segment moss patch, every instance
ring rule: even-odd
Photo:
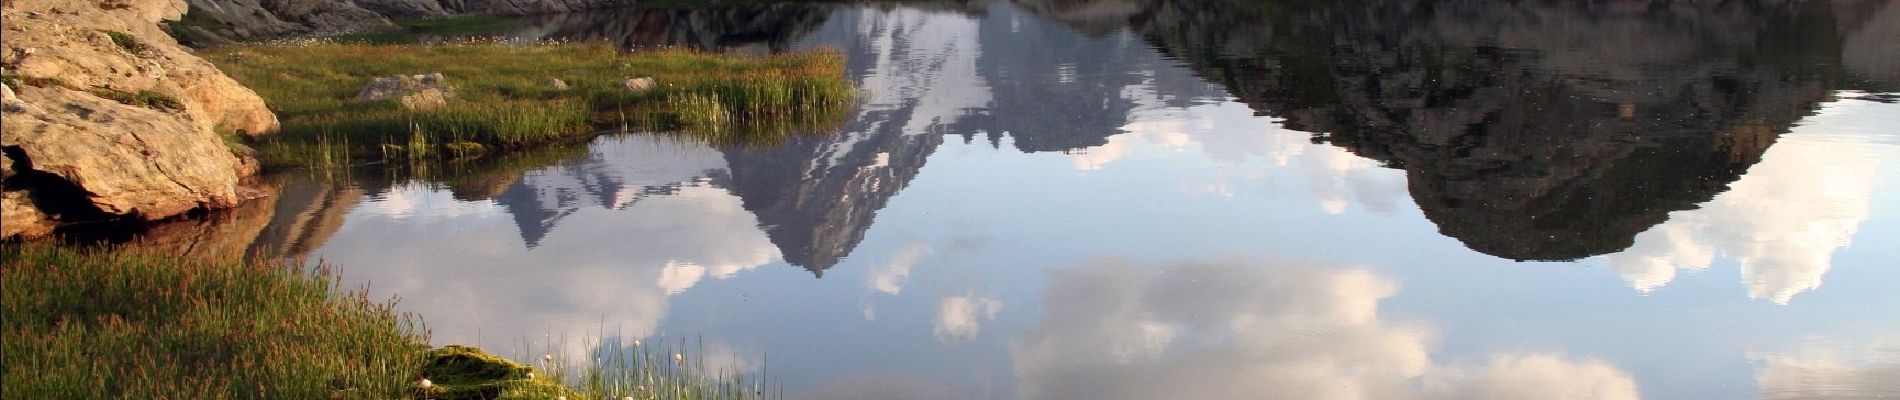
[[[133,92],[105,89],[94,89],[86,91],[96,96],[124,104],[148,108],[163,111],[177,111],[185,109],[183,104],[175,98],[155,91],[143,90]]]
[[[108,35],[113,43],[123,50],[136,54],[145,52],[150,49],[146,45],[131,35],[124,32],[106,30],[108,31],[101,31]]]
[[[29,77],[7,74],[0,76],[0,81],[11,87],[31,86],[45,88],[54,87],[87,92],[95,96],[103,98],[124,104],[154,109],[161,111],[179,111],[184,109],[183,103],[171,96],[159,92],[148,90],[142,90],[134,92],[102,88],[86,89],[78,87],[58,78]]]
[[[428,389],[418,389],[423,397],[433,399],[456,400],[489,399],[549,399],[562,395],[574,399],[586,398],[584,394],[557,382],[544,374],[529,378],[534,368],[483,352],[475,348],[457,344],[429,351],[421,375],[434,385]]]

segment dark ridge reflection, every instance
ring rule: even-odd
[[[869,91],[909,97],[875,105],[844,131],[878,137],[802,139],[770,151],[727,151],[740,193],[791,262],[818,271],[837,263],[860,240],[873,215],[902,184],[863,191],[851,172],[884,151],[899,155],[897,181],[908,181],[930,150],[892,151],[893,125],[984,141],[1029,152],[1085,152],[1121,132],[1135,106],[1121,91],[1145,84],[1173,108],[1223,97],[1196,81],[1203,78],[1262,114],[1283,118],[1287,127],[1314,133],[1314,139],[1407,172],[1409,192],[1441,232],[1482,253],[1517,260],[1570,260],[1628,249],[1635,235],[1727,189],[1787,129],[1841,89],[1890,90],[1896,87],[1892,47],[1875,44],[1893,25],[1894,4],[1885,1],[1795,2],[1768,1],[1571,3],[1567,2],[1301,2],[1021,0],[1013,7],[995,7],[993,2],[903,2],[916,10],[967,13],[978,31],[960,43],[900,18],[865,20],[849,6],[798,4],[681,10],[632,10],[540,18],[524,31],[545,37],[613,40],[624,44],[780,51],[799,45],[843,48],[850,57],[850,71]],[[928,88],[955,79],[982,92],[928,93],[957,107],[953,113],[907,123]],[[1126,28],[1147,43],[1129,43],[1114,33]],[[1061,24],[1022,24],[1023,13]],[[962,61],[974,62],[974,71],[952,70]],[[832,149],[837,141],[854,143],[855,149]]]
[[[1102,23],[1101,10],[1123,10],[1129,27],[1260,113],[1284,118],[1288,128],[1314,132],[1314,139],[1406,171],[1413,199],[1442,232],[1481,253],[1518,260],[1567,260],[1620,251],[1630,246],[1635,235],[1666,220],[1670,211],[1695,208],[1739,178],[1783,132],[1840,89],[1892,89],[1894,74],[1875,52],[1895,53],[1891,46],[1866,48],[1867,37],[1893,31],[1868,16],[1894,13],[1895,4],[1885,1],[1684,3],[1680,2],[1388,2],[1378,1],[1262,3],[1218,1],[1090,2],[1028,0],[1029,9],[1084,29]],[[1851,45],[1863,64],[1846,55]]]

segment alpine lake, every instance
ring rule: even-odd
[[[230,210],[148,228],[138,243],[191,253],[294,259],[337,265],[343,282],[424,317],[436,345],[469,344],[528,361],[548,351],[584,355],[638,341],[686,344],[707,370],[764,371],[784,397],[799,399],[1496,399],[1587,398],[1710,399],[1875,398],[1900,394],[1900,141],[1900,3],[1885,1],[1696,3],[1125,0],[980,0],[957,2],[786,3],[618,10],[524,18],[492,34],[519,41],[604,40],[625,48],[686,47],[751,55],[829,47],[842,52],[859,99],[842,123],[777,143],[722,147],[663,133],[613,132],[582,143],[422,168],[289,171],[263,177],[267,197]]]

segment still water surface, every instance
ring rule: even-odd
[[[762,148],[718,148],[662,135],[609,135],[584,146],[529,152],[440,171],[273,177],[275,197],[211,219],[156,228],[152,236],[193,249],[318,258],[345,266],[344,278],[425,317],[438,344],[472,343],[510,354],[564,335],[563,351],[585,355],[583,340],[701,339],[714,366],[768,367],[791,398],[1210,399],[1872,398],[1900,393],[1900,107],[1900,3],[1888,1],[1567,4],[1562,2],[1352,2],[1348,4],[1024,0],[856,5],[769,5],[690,10],[630,10],[531,18],[514,36],[613,40],[627,46],[688,46],[752,53],[813,48],[841,49],[863,103],[839,129]]]

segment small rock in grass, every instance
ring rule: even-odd
[[[548,84],[551,89],[558,91],[564,91],[569,89],[569,85],[561,79],[555,78],[549,80]]]
[[[401,75],[377,78],[373,79],[357,96],[356,100],[363,101],[378,100],[399,97],[433,89],[446,94],[452,93],[452,89],[448,85],[444,76],[439,73],[418,75]]]
[[[626,90],[633,92],[643,92],[648,91],[656,87],[656,82],[651,77],[641,77],[637,78],[628,79],[622,83]]]
[[[392,98],[396,98],[404,109],[415,110],[431,110],[446,106],[447,99],[453,95],[453,90],[446,82],[446,78],[440,73],[418,75],[400,75],[373,79],[355,98],[360,101],[371,101]]]

